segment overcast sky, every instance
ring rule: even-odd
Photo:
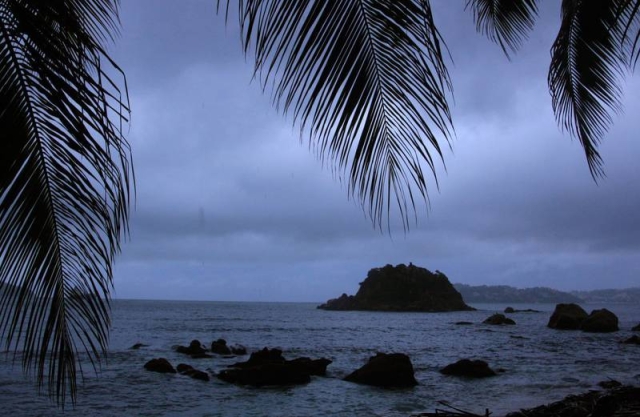
[[[128,137],[132,145],[137,183],[137,204],[131,220],[131,235],[116,263],[115,296],[123,298],[264,301],[321,301],[347,293],[354,294],[370,267],[409,262],[447,274],[451,281],[476,285],[548,286],[564,290],[640,286],[640,161],[638,76],[626,79],[625,113],[619,116],[600,147],[607,176],[596,185],[591,178],[579,143],[560,131],[554,119],[546,82],[552,41],[559,27],[560,2],[544,2],[536,29],[519,53],[509,62],[497,46],[476,33],[470,13],[464,11],[464,1],[434,0],[434,17],[450,49],[453,63],[449,66],[455,89],[453,151],[445,150],[446,171],[439,169],[440,190],[430,188],[431,208],[419,207],[419,223],[406,235],[397,227],[390,236],[374,229],[357,204],[347,199],[347,192],[315,158],[287,119],[277,112],[256,82],[251,82],[252,67],[242,54],[236,21],[225,27],[223,18],[215,15],[215,0],[139,0],[122,2],[122,35],[110,51],[127,74],[133,114]]]

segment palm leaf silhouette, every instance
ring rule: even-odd
[[[591,173],[596,179],[604,174],[601,157],[597,149],[597,145],[612,122],[612,114],[621,110],[620,98],[622,94],[620,83],[626,65],[620,30],[622,22],[618,1],[587,1],[565,0],[562,4],[562,21],[560,30],[551,50],[552,58],[548,79],[554,113],[560,125],[572,135],[578,138],[583,147]]]
[[[336,176],[347,181],[349,196],[357,199],[377,226],[381,227],[385,216],[388,226],[392,200],[399,211],[405,228],[409,226],[411,209],[415,215],[415,203],[417,196],[428,202],[427,183],[424,168],[426,164],[436,180],[436,159],[443,158],[438,136],[448,141],[452,130],[447,94],[452,89],[442,54],[442,40],[433,20],[429,1],[400,0],[384,2],[369,0],[339,1],[305,1],[285,2],[240,0],[237,11],[241,27],[245,51],[255,53],[255,72],[265,89],[270,87],[274,102],[282,111],[292,113],[294,121],[299,123],[301,135],[308,134],[312,141],[312,147],[323,162],[331,161]],[[229,14],[230,4],[227,0],[226,9]]]
[[[528,34],[533,28],[537,11],[536,0],[468,0],[467,5],[473,12],[475,22],[477,31],[484,34],[491,40],[498,43],[501,47],[506,55],[509,56],[509,51],[516,52],[526,38]]]
[[[109,322],[109,299],[114,254],[118,251],[121,235],[127,226],[131,169],[129,148],[121,133],[128,116],[127,98],[122,96],[113,75],[122,75],[100,45],[117,31],[117,2],[104,0],[29,1],[7,0],[0,2],[0,129],[2,133],[2,151],[0,155],[0,279],[3,289],[0,293],[0,327],[8,349],[13,350],[27,371],[34,372],[40,387],[46,384],[49,393],[63,405],[67,394],[75,401],[77,374],[82,371],[80,352],[88,352],[88,362],[96,367],[106,350]]]

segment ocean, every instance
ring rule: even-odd
[[[488,408],[496,417],[526,407],[532,407],[596,388],[597,382],[611,378],[624,383],[640,385],[640,346],[617,343],[633,334],[629,329],[640,322],[640,305],[583,305],[585,310],[606,307],[619,317],[621,331],[607,335],[547,329],[546,325],[554,304],[511,305],[519,309],[533,308],[543,312],[509,314],[518,323],[514,326],[491,326],[480,323],[492,313],[502,311],[507,305],[474,304],[478,311],[443,313],[394,313],[325,311],[316,309],[317,303],[248,303],[114,300],[108,359],[97,376],[90,367],[86,369],[84,381],[80,383],[77,405],[61,411],[44,395],[39,395],[32,381],[24,377],[19,363],[13,364],[11,354],[0,354],[0,402],[4,415],[19,416],[407,416],[442,408],[438,401],[446,401],[457,408],[481,414]],[[327,377],[313,377],[308,385],[289,387],[250,388],[231,385],[213,378],[208,383],[180,375],[160,374],[144,370],[143,365],[152,358],[165,357],[175,366],[182,361],[202,370],[218,371],[237,361],[246,360],[249,356],[237,358],[192,359],[173,351],[172,346],[188,344],[194,338],[207,345],[219,338],[225,338],[229,344],[242,344],[251,352],[266,347],[280,347],[287,360],[302,356],[331,358]],[[341,379],[364,363],[377,352],[401,352],[411,357],[419,385],[413,388],[388,390],[346,382]],[[480,380],[471,380],[441,375],[439,369],[462,358],[484,359],[494,369],[505,369],[497,376]],[[150,346],[131,351],[131,345],[140,342]],[[460,321],[470,321],[472,325],[455,325]]]

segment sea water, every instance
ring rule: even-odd
[[[586,310],[606,307],[619,316],[621,330],[615,333],[601,334],[553,330],[546,327],[553,305],[512,305],[517,309],[534,308],[542,312],[509,314],[516,322],[516,326],[493,326],[481,324],[492,313],[502,311],[506,305],[474,305],[478,311],[441,313],[340,312],[319,310],[312,303],[242,303],[114,300],[113,321],[107,361],[97,376],[88,368],[79,387],[77,405],[61,411],[45,396],[38,394],[33,382],[23,376],[19,363],[12,364],[12,354],[0,355],[0,402],[4,415],[20,416],[404,416],[446,408],[438,402],[444,400],[457,408],[481,414],[488,408],[496,416],[525,407],[531,407],[596,388],[596,383],[609,378],[636,385],[640,383],[640,346],[618,343],[633,334],[629,329],[640,322],[640,305],[584,305]],[[161,374],[147,371],[142,366],[151,358],[165,357],[174,365],[187,363],[199,369],[215,372],[248,357],[230,358],[193,359],[175,352],[171,347],[198,339],[206,345],[219,338],[225,338],[229,344],[240,344],[253,351],[266,347],[279,347],[288,360],[302,356],[331,358],[327,377],[313,377],[310,383],[302,386],[257,388],[235,386],[215,379],[205,382],[178,375]],[[411,357],[419,386],[407,389],[383,389],[346,382],[341,379],[364,363],[377,352],[401,352]],[[437,370],[462,358],[483,359],[493,368],[505,370],[497,376],[478,380],[441,375]],[[138,350],[129,349],[137,342],[149,345]],[[472,325],[456,325],[466,320]]]

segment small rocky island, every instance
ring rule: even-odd
[[[326,303],[318,306],[319,309],[332,310],[393,311],[398,312],[439,312],[473,310],[473,308],[465,304],[461,295],[452,285],[446,275],[439,271],[433,273],[426,269],[412,264],[406,265],[400,264],[396,266],[388,265],[381,268],[374,268],[369,271],[365,280],[361,284],[356,296],[343,294],[338,298],[330,300]]]

